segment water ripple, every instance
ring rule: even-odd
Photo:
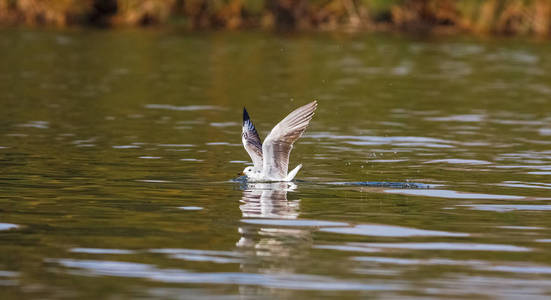
[[[136,145],[114,145],[116,146],[112,146],[112,148],[117,149],[129,149],[140,148],[140,146]]]
[[[11,271],[0,270],[0,277],[15,277],[19,276],[19,272]]]
[[[43,129],[48,129],[49,127],[49,122],[47,121],[30,121],[30,122],[23,124],[19,124],[16,126],[21,127],[27,127]]]
[[[474,210],[488,211],[501,212],[507,212],[520,210],[525,211],[547,211],[551,210],[551,205],[509,205],[487,204],[469,204],[467,205],[456,205],[462,207],[467,207]]]
[[[424,119],[430,121],[447,122],[474,122],[478,123],[483,121],[485,119],[485,115],[475,114],[467,114],[463,115],[452,115],[444,117],[428,117]]]
[[[192,211],[203,210],[203,207],[193,206],[181,206],[183,207],[178,207],[178,208],[183,210]]]
[[[521,196],[507,195],[486,194],[478,193],[473,193],[459,192],[451,190],[440,190],[434,189],[418,190],[390,189],[384,191],[385,193],[398,194],[410,195],[417,196],[423,196],[443,198],[460,199],[484,199],[507,200],[522,200],[526,198]]]
[[[504,182],[500,184],[495,184],[498,186],[510,187],[521,188],[543,189],[551,189],[551,184],[547,183],[531,182],[511,181],[504,181]]]
[[[216,106],[204,105],[197,105],[181,106],[177,106],[165,104],[148,104],[144,106],[149,109],[161,109],[179,111],[188,111],[209,110],[213,110],[220,109],[220,108]]]
[[[493,164],[490,162],[481,160],[465,159],[438,159],[434,160],[431,160],[424,163],[440,163],[457,164],[476,165],[482,165]]]
[[[443,265],[469,267],[476,270],[495,272],[522,273],[529,274],[551,274],[551,267],[543,265],[535,265],[520,263],[513,264],[509,263],[500,263],[496,265],[496,262],[491,262],[479,260],[458,260],[437,258],[431,259],[418,259],[402,258],[384,257],[362,256],[352,258],[352,259],[359,262],[382,264],[405,265],[409,266],[430,265]]]
[[[192,272],[180,269],[161,269],[148,264],[113,261],[68,259],[45,259],[50,263],[56,263],[65,267],[82,271],[69,271],[72,275],[109,276],[146,279],[168,283],[197,283],[243,285],[261,286],[265,287],[295,290],[353,291],[357,290],[372,291],[398,290],[401,286],[380,283],[368,284],[355,281],[340,280],[325,276],[306,275],[293,273],[267,274],[250,273],[242,272],[237,273],[227,272],[206,273]]]
[[[0,230],[8,230],[13,229],[19,227],[19,226],[15,224],[5,223],[0,223]]]
[[[71,247],[70,252],[77,253],[98,254],[131,254],[135,253],[135,252],[131,250],[117,249],[112,249],[92,248],[72,248]]]
[[[441,231],[427,230],[412,228],[397,226],[370,224],[364,224],[351,227],[323,228],[319,231],[343,234],[348,234],[369,236],[392,237],[401,237],[424,236],[454,237],[465,237],[470,235],[466,233],[457,233]]]
[[[349,243],[349,245],[361,247],[391,249],[425,250],[447,250],[470,251],[492,251],[515,252],[528,252],[533,250],[530,248],[518,246],[497,244],[488,244],[466,243],[457,243],[437,242],[417,243],[411,242],[413,243]]]

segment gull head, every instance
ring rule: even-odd
[[[254,168],[250,166],[247,167],[243,170],[242,175],[246,175],[248,177],[252,177],[252,176],[254,172]]]
[[[257,170],[253,167],[251,166],[247,166],[240,175],[244,175],[249,179],[254,179],[261,178],[261,173],[263,173],[259,170]]]

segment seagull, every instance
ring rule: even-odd
[[[295,141],[299,139],[306,129],[317,107],[317,100],[298,108],[292,112],[275,126],[268,135],[263,144],[250,118],[246,108],[243,109],[242,141],[245,149],[253,161],[253,166],[246,167],[240,175],[245,175],[248,182],[287,182],[292,181],[302,166],[301,163],[290,172],[288,170],[289,157]]]

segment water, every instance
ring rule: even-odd
[[[418,39],[398,36],[309,34],[305,35],[281,35],[265,33],[193,33],[146,31],[50,31],[5,29],[0,36],[0,137],[0,282],[2,299],[103,299],[126,298],[192,299],[352,298],[421,299],[462,298],[474,299],[509,298],[547,299],[551,294],[551,109],[551,45],[531,40],[448,38]],[[250,162],[241,145],[240,128],[242,106],[246,105],[262,138],[287,112],[316,98],[320,108],[305,136],[297,142],[290,165],[305,164],[294,184],[245,184],[229,181]]]

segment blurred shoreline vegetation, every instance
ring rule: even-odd
[[[464,32],[487,34],[551,36],[551,0],[0,0],[0,25],[16,25],[39,26],[88,26],[113,27],[136,26],[177,26],[192,30],[199,29],[242,29],[255,28],[293,30],[339,30],[362,31],[400,31],[445,33]]]

